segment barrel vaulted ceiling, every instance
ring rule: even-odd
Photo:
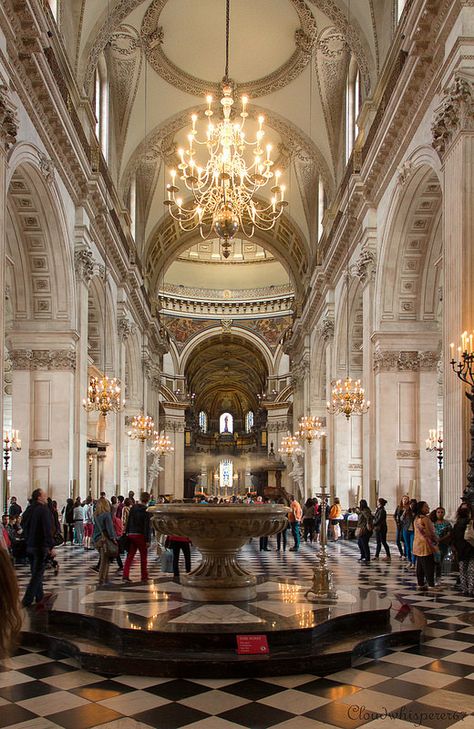
[[[393,0],[231,0],[230,75],[237,85],[237,97],[244,92],[250,96],[250,113],[263,112],[266,118],[267,137],[276,151],[275,157],[284,174],[289,196],[288,216],[302,233],[310,261],[316,240],[316,209],[318,176],[322,177],[329,200],[343,169],[343,123],[344,93],[350,54],[358,61],[364,97],[372,91],[392,35]],[[162,202],[169,169],[176,164],[176,146],[185,137],[192,112],[205,109],[205,94],[212,93],[216,98],[224,70],[225,0],[69,0],[72,9],[62,23],[67,47],[81,87],[91,96],[95,67],[105,57],[111,93],[111,146],[110,165],[123,199],[127,200],[131,179],[135,176],[139,211],[137,241],[142,250],[153,245],[152,236],[165,212]]]

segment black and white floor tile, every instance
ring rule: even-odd
[[[126,671],[111,678],[81,670],[71,658],[50,657],[45,650],[20,648],[12,658],[0,663],[0,729],[88,729],[93,727],[103,729],[233,729],[319,729],[336,727],[350,729],[365,726],[375,729],[407,729],[418,726],[440,729],[474,729],[474,599],[466,598],[455,590],[455,574],[443,577],[441,590],[437,593],[418,592],[413,572],[396,556],[391,563],[381,561],[360,567],[356,545],[352,541],[330,544],[331,564],[339,589],[361,586],[371,587],[384,595],[400,597],[423,610],[429,622],[422,644],[395,650],[386,649],[360,660],[351,668],[328,676],[296,675],[263,679],[166,679],[125,675]],[[303,545],[298,553],[259,552],[255,541],[244,549],[243,558],[258,576],[274,578],[308,579],[317,551],[314,545]],[[96,553],[67,547],[58,550],[61,567],[58,577],[48,572],[46,586],[53,591],[95,582],[98,576],[90,569],[96,560]],[[151,577],[161,577],[158,560],[151,554]],[[27,567],[18,567],[20,583],[25,586],[28,577]],[[131,579],[139,580],[138,568],[134,566]],[[120,575],[112,571],[112,578],[120,585]]]

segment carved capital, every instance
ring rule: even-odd
[[[352,268],[353,275],[357,276],[363,285],[373,280],[375,276],[376,266],[376,254],[374,250],[368,246],[364,246],[356,262]]]
[[[87,286],[89,285],[94,273],[94,263],[92,251],[86,248],[84,248],[75,251],[74,259],[75,271],[77,279],[84,282]]]
[[[335,328],[335,320],[331,317],[326,317],[322,320],[321,329],[321,335],[324,341],[328,341],[334,338]]]
[[[12,364],[14,370],[57,370],[74,371],[76,367],[76,355],[74,351],[69,349],[53,350],[39,350],[19,349],[10,351],[10,357]]]
[[[0,84],[0,144],[7,150],[15,143],[19,125],[15,107],[10,98],[8,87],[4,84]]]
[[[432,126],[433,146],[442,157],[458,131],[474,131],[474,83],[468,79],[458,76],[446,91],[445,96],[441,104],[436,110]]]

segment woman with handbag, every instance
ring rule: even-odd
[[[391,555],[389,547],[387,543],[387,516],[385,508],[387,501],[383,498],[378,498],[377,505],[373,520],[374,528],[376,536],[376,551],[374,559],[378,561],[382,546],[383,546],[386,554],[386,561],[391,562]]]
[[[463,501],[456,512],[456,520],[453,527],[452,547],[456,554],[459,563],[460,589],[463,594],[474,598],[474,544],[468,541],[467,537],[471,538],[471,528],[473,515],[471,504],[467,501]]]
[[[99,553],[100,558],[99,575],[99,586],[105,586],[109,584],[108,578],[110,558],[115,558],[118,553],[118,548],[116,540],[116,535],[113,527],[110,503],[106,498],[102,497],[97,500],[94,516],[94,529],[92,541]]]
[[[369,543],[373,530],[373,517],[366,500],[362,499],[359,504],[359,515],[357,524],[356,535],[361,556],[359,560],[361,562],[370,563],[370,550]]]
[[[426,581],[429,589],[433,590],[436,589],[434,584],[435,568],[435,556],[439,551],[436,534],[433,523],[429,517],[430,511],[428,504],[424,501],[417,502],[416,514],[414,522],[414,536],[412,553],[416,558],[416,572],[418,587],[424,589]]]

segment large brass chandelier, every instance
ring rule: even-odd
[[[164,433],[158,434],[155,430],[154,435],[154,439],[151,447],[150,452],[161,457],[165,456],[174,452],[174,448],[168,436],[167,437]]]
[[[296,437],[311,444],[313,440],[319,440],[326,435],[323,429],[323,424],[320,418],[308,415],[306,416],[302,416],[299,421],[299,427],[296,433],[295,432]]]
[[[127,434],[133,440],[138,440],[143,443],[150,439],[156,435],[154,419],[150,416],[145,414],[145,391],[146,369],[145,336],[143,331],[142,336],[142,407],[141,412],[133,417],[130,429]]]
[[[298,454],[302,452],[301,445],[297,437],[292,435],[288,432],[287,436],[283,437],[281,443],[280,447],[278,450],[279,453],[284,456],[290,457],[294,454]]]
[[[171,184],[167,184],[167,198],[164,203],[183,231],[190,231],[198,228],[203,239],[215,234],[222,240],[224,257],[228,258],[230,251],[230,241],[240,229],[245,237],[252,237],[256,228],[263,230],[272,229],[288,203],[284,198],[285,186],[280,183],[281,172],[273,169],[274,163],[271,158],[272,146],[264,143],[263,116],[258,117],[258,129],[253,140],[247,139],[245,125],[249,115],[247,110],[248,98],[243,95],[239,121],[231,112],[234,104],[233,85],[228,75],[229,59],[229,24],[230,0],[226,0],[226,52],[225,73],[222,83],[222,115],[219,121],[213,122],[212,96],[207,96],[207,109],[204,114],[208,119],[206,138],[198,139],[196,125],[198,114],[191,115],[192,127],[187,136],[188,149],[178,149],[179,159],[178,170],[171,170]],[[256,195],[271,182],[272,201],[267,204],[256,199]],[[192,199],[184,202],[178,183],[178,179],[183,183],[185,190],[191,193]],[[200,161],[198,153],[199,148],[207,150],[207,159]]]

